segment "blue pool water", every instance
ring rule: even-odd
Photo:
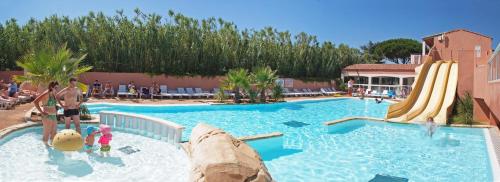
[[[377,104],[372,100],[343,99],[306,101],[259,105],[223,105],[201,106],[134,106],[99,104],[89,105],[90,112],[97,113],[103,110],[136,113],[166,119],[187,126],[182,139],[187,140],[191,130],[197,123],[202,122],[221,128],[236,136],[243,136],[275,132],[281,132],[285,136],[266,140],[258,140],[249,142],[261,155],[274,179],[278,181],[368,181],[378,174],[406,178],[412,181],[492,181],[492,175],[484,137],[483,129],[473,129],[441,127],[433,138],[425,137],[425,131],[420,125],[411,125],[354,120],[331,126],[325,126],[324,122],[352,116],[365,116],[382,118],[386,112],[388,103]]]
[[[61,152],[50,147],[45,147],[41,141],[42,135],[42,130],[41,126],[37,126],[16,131],[8,135],[0,140],[0,182],[37,181],[49,182],[66,181],[180,181],[189,181],[190,164],[189,159],[185,152],[178,148],[166,142],[141,135],[137,132],[127,132],[113,129],[113,140],[110,142],[111,146],[110,156],[106,157],[100,157],[97,149],[99,146],[97,142],[99,136],[96,136],[94,153],[88,154],[82,150],[77,152],[65,153]],[[133,148],[136,153],[127,153],[126,148]],[[59,130],[63,129],[64,125],[59,125]]]

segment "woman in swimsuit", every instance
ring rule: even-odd
[[[43,133],[43,141],[45,145],[49,145],[48,143],[49,135],[52,142],[57,130],[57,116],[56,118],[57,110],[56,106],[57,102],[56,97],[58,85],[58,82],[50,82],[47,90],[44,92],[33,101],[36,108],[42,115]],[[42,103],[42,107],[40,107],[40,102]]]

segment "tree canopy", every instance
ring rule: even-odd
[[[0,70],[13,70],[20,69],[15,63],[20,57],[31,50],[43,48],[46,44],[59,45],[67,45],[68,49],[79,54],[88,54],[82,63],[93,67],[92,71],[117,72],[142,72],[156,74],[181,75],[200,75],[205,76],[224,75],[230,69],[241,68],[250,70],[255,67],[263,67],[267,66],[276,71],[278,75],[299,78],[336,78],[340,76],[341,69],[348,65],[365,62],[361,51],[343,44],[337,45],[331,42],[319,42],[315,36],[303,32],[293,36],[289,31],[278,31],[270,26],[259,30],[249,29],[240,30],[235,24],[221,19],[209,18],[200,20],[191,18],[169,10],[167,18],[156,14],[145,14],[136,8],[134,17],[126,17],[121,10],[112,16],[106,16],[101,12],[97,13],[91,12],[88,15],[74,18],[53,15],[42,20],[31,19],[25,25],[19,25],[14,18],[0,25]]]
[[[402,64],[407,64],[410,62],[410,58],[411,54],[419,53],[421,50],[421,45],[418,41],[411,39],[406,39],[401,38],[397,39],[391,39],[376,43],[370,42],[360,48],[364,51],[363,58],[366,60],[374,62],[381,62],[385,59],[395,63]]]

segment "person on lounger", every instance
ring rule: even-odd
[[[135,85],[133,81],[131,81],[130,83],[129,81],[128,87],[127,85],[129,93],[134,94],[134,95],[137,94],[136,86]]]
[[[152,89],[153,94],[158,95],[161,93],[160,87],[158,83],[157,82],[153,82],[152,84],[153,90]]]
[[[112,97],[114,95],[114,91],[112,87],[110,82],[107,82],[104,87],[103,95],[106,97]]]
[[[96,79],[93,85],[92,95],[95,97],[97,96],[101,96],[101,90],[102,92],[101,83],[97,80]]]

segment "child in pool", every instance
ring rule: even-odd
[[[85,138],[85,142],[84,149],[87,153],[91,153],[93,151],[93,147],[95,139],[95,136],[98,132],[99,134],[98,128],[97,128],[93,126],[88,126],[87,129],[87,137]]]
[[[111,128],[111,127],[107,125],[101,124],[99,128],[102,135],[101,136],[98,141],[99,144],[101,144],[100,153],[101,151],[101,156],[105,156],[104,155],[105,152],[109,157],[109,152],[111,148],[111,147],[109,144],[112,139]]]
[[[436,123],[434,121],[433,117],[428,117],[426,124],[426,125],[428,131],[428,135],[432,138],[433,135],[436,129]]]

